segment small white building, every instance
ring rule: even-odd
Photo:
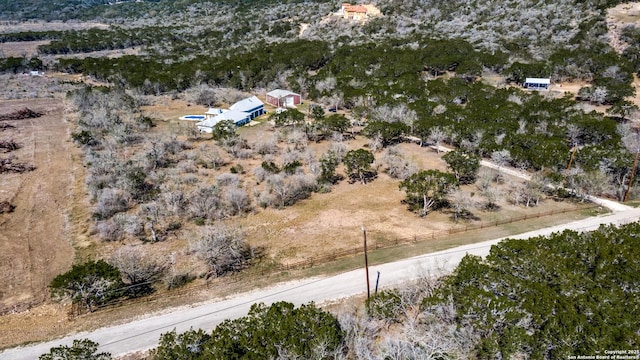
[[[550,85],[550,79],[548,78],[526,78],[524,84],[523,82],[523,87],[529,90],[548,90],[548,89]]]

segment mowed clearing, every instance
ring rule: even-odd
[[[63,121],[62,101],[54,99],[2,101],[0,107],[3,114],[26,108],[46,114],[38,118],[9,121],[5,123],[15,126],[0,133],[1,138],[14,140],[23,147],[2,157],[15,156],[18,161],[35,165],[36,170],[20,174],[8,173],[0,174],[0,201],[8,201],[15,205],[14,213],[0,214],[0,271],[3,275],[0,279],[0,308],[4,312],[22,310],[33,304],[39,304],[48,299],[48,285],[53,278],[70,267],[74,252],[70,240],[67,216],[70,206],[75,178],[83,175],[74,164],[77,151],[69,140],[68,124]]]

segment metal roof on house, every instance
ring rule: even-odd
[[[209,108],[207,112],[204,114],[211,115],[215,115],[224,113],[225,112],[229,110],[218,108]]]
[[[230,107],[231,110],[234,110],[247,112],[251,112],[262,106],[264,106],[264,103],[257,98],[256,96],[252,96],[252,97],[237,102],[231,106]]]
[[[550,79],[548,78],[526,78],[525,83],[545,84],[549,85],[550,83]]]
[[[208,127],[213,128],[215,125],[224,120],[231,120],[236,123],[249,119],[250,114],[242,111],[232,110],[227,110],[212,118],[197,123],[196,125],[200,127]]]
[[[283,98],[289,96],[300,96],[300,95],[287,90],[280,89],[276,89],[267,93],[268,96],[275,98]]]
[[[348,12],[363,13],[367,14],[367,10],[364,6],[360,5],[343,4],[344,11]]]

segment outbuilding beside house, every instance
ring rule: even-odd
[[[266,103],[267,103],[279,108],[282,107],[293,107],[297,105],[301,104],[301,95],[292,92],[287,90],[280,89],[276,89],[271,91],[266,94]]]
[[[526,78],[524,84],[523,82],[523,87],[529,90],[548,90],[548,89],[550,85],[550,79],[548,78]]]

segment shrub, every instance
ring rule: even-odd
[[[206,263],[209,269],[208,276],[221,276],[231,272],[236,272],[241,270],[248,266],[249,262],[253,258],[253,253],[251,248],[244,238],[244,236],[238,228],[226,226],[220,223],[207,229],[204,237],[191,243],[189,250]]]
[[[130,195],[126,192],[118,189],[106,188],[99,192],[97,203],[94,209],[94,217],[98,219],[107,219],[119,212],[128,210],[131,206],[132,201]]]
[[[236,187],[226,188],[224,194],[224,198],[230,210],[230,214],[233,215],[242,214],[251,209],[251,203],[249,197],[244,189]]]
[[[191,216],[195,218],[210,219],[215,219],[221,217],[221,207],[220,190],[216,187],[203,187],[192,192],[189,197],[188,206],[188,210]]]
[[[400,294],[397,290],[385,290],[367,299],[365,303],[369,316],[376,319],[394,322],[399,322],[402,314],[401,307],[402,300]]]
[[[74,340],[72,347],[61,345],[63,346],[54,347],[50,349],[49,353],[43,354],[39,356],[38,360],[59,360],[66,359],[73,360],[77,359],[106,360],[111,360],[112,358],[110,354],[105,352],[101,353],[96,353],[100,345],[88,339],[82,339],[80,340]]]
[[[175,289],[183,286],[187,284],[196,279],[196,277],[187,272],[176,272],[175,270],[170,272],[167,276],[164,281],[165,286],[169,290]]]
[[[265,141],[257,142],[253,147],[256,152],[261,155],[274,154],[278,153],[277,139],[276,137],[272,137],[274,138],[263,140]]]
[[[139,247],[126,246],[118,249],[112,256],[109,262],[118,269],[122,277],[124,284],[128,286],[127,291],[127,295],[136,297],[146,295],[153,291],[152,284],[155,281],[162,275],[166,268],[166,264],[158,259],[147,254],[144,250]]]
[[[53,297],[58,298],[70,298],[74,304],[82,304],[89,312],[93,311],[94,307],[105,303],[122,295],[119,290],[122,284],[121,275],[118,269],[102,260],[96,261],[90,261],[83,264],[73,266],[71,270],[63,274],[56,276],[51,283],[50,287]]]
[[[223,173],[215,177],[216,182],[218,186],[238,186],[240,183],[240,177],[236,174],[227,173]]]
[[[92,146],[98,144],[98,141],[96,140],[91,132],[86,130],[81,130],[81,131],[74,133],[71,134],[72,139],[79,144],[88,146]]]
[[[316,189],[317,183],[316,178],[310,175],[300,174],[289,176],[287,176],[283,173],[271,175],[267,180],[268,190],[274,196],[272,197],[265,196],[264,200],[271,200],[270,204],[275,204],[282,207],[291,205],[300,200],[307,198]],[[259,201],[263,204],[268,204],[268,202]]]
[[[397,147],[389,147],[382,160],[386,167],[385,172],[393,178],[397,179],[404,180],[418,171],[416,165],[406,160],[400,151]]]
[[[260,359],[290,358],[319,359],[337,358],[341,352],[344,335],[337,319],[327,312],[317,308],[313,303],[296,308],[292,303],[278,302],[268,306],[261,304],[253,304],[247,316],[234,320],[227,320],[220,324],[208,335],[200,330],[193,330],[177,335],[174,331],[162,335],[160,344],[154,354],[158,360],[181,359]]]

